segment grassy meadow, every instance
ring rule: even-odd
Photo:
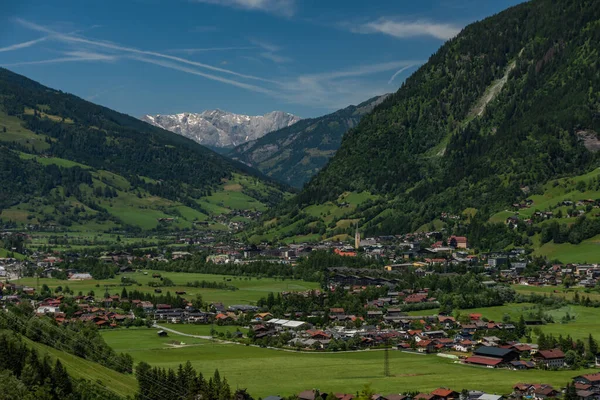
[[[155,288],[148,286],[148,282],[161,280],[152,277],[152,273],[160,273],[162,277],[170,278],[176,286],[161,288],[164,295],[168,290],[174,295],[176,291],[186,291],[185,298],[193,299],[197,294],[201,294],[204,300],[210,302],[221,302],[226,305],[239,304],[251,304],[266,296],[271,292],[294,291],[301,291],[318,288],[319,284],[315,282],[307,282],[299,280],[283,280],[271,278],[249,278],[221,275],[151,271],[146,275],[142,272],[124,273],[112,279],[102,280],[73,281],[43,278],[38,279],[40,286],[46,283],[52,290],[58,286],[67,286],[76,293],[80,291],[85,294],[92,291],[98,296],[102,296],[107,289],[110,294],[120,294],[123,289],[120,285],[121,277],[128,277],[137,281],[141,286],[137,285],[127,286],[127,290],[137,290],[149,293],[154,293]],[[212,282],[225,282],[240,289],[235,291],[222,289],[196,288],[184,286],[189,282],[204,281]],[[36,278],[24,278],[16,281],[20,284],[36,287]]]
[[[48,354],[52,360],[59,359],[72,377],[92,381],[123,397],[134,395],[137,389],[137,381],[133,375],[122,374],[97,363],[86,360],[70,354],[39,343],[34,342],[26,338],[22,338],[28,345],[36,349],[40,355]]]
[[[494,393],[509,393],[516,382],[544,382],[560,387],[583,371],[521,371],[497,370],[461,365],[454,361],[433,355],[409,354],[394,350],[390,352],[390,377],[383,377],[383,352],[376,350],[342,353],[304,353],[261,348],[236,344],[223,343],[185,337],[170,333],[167,338],[159,338],[155,329],[140,328],[103,331],[103,337],[117,352],[129,352],[136,362],[144,361],[157,366],[174,368],[190,359],[193,366],[207,377],[218,369],[222,377],[226,377],[233,387],[247,388],[255,398],[274,394],[289,395],[308,389],[318,388],[323,391],[345,392],[354,393],[362,389],[364,385],[370,383],[376,392],[386,394],[412,390],[429,391],[442,386],[460,390],[464,388],[479,389]],[[176,347],[170,344],[175,339],[185,343],[184,347]],[[173,325],[174,330],[181,325]]]

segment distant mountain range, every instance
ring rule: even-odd
[[[325,116],[302,120],[290,126],[269,133],[258,139],[239,145],[231,151],[227,155],[259,170],[265,174],[289,185],[297,187],[301,187],[326,164],[339,148],[344,134],[350,129],[356,126],[362,117],[370,112],[389,95],[385,94],[368,100],[358,105],[352,105]]]
[[[274,111],[261,116],[252,116],[236,114],[217,109],[215,110],[208,110],[201,113],[183,113],[171,115],[145,115],[140,119],[151,124],[189,138],[200,144],[214,148],[230,148],[259,138],[270,132],[287,127],[298,122],[301,118],[286,112]]]

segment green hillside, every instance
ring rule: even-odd
[[[523,207],[512,206],[491,216],[490,221],[498,223],[506,223],[515,230],[528,238],[528,242],[536,248],[535,255],[544,256],[550,259],[558,259],[564,262],[596,262],[600,260],[600,215],[600,208],[596,205],[600,196],[600,167],[590,172],[579,176],[558,179],[550,181],[538,189],[538,193],[533,193],[522,203]]]
[[[214,218],[235,210],[263,211],[284,199],[285,188],[265,178],[258,172],[240,163],[232,161],[180,136],[149,125],[136,119],[88,102],[71,95],[47,88],[4,69],[0,69],[0,222],[9,226],[38,226],[42,228],[68,228],[72,230],[109,230],[117,228],[131,230],[204,228],[227,229]]]
[[[489,217],[532,195],[547,193],[546,183],[558,178],[582,175],[600,166],[598,152],[600,125],[600,76],[597,72],[600,43],[600,10],[595,1],[569,1],[533,0],[466,27],[459,35],[445,44],[393,94],[344,136],[340,149],[323,170],[315,176],[299,195],[267,216],[266,222],[254,230],[254,239],[275,238],[286,240],[316,232],[322,237],[351,233],[351,229],[338,226],[341,220],[357,220],[365,234],[387,234],[411,232],[438,222],[442,212],[463,217],[462,222],[449,227],[457,233],[469,234],[471,244],[482,248],[503,247],[521,242],[525,234],[505,227],[503,217],[497,227],[490,224]],[[342,199],[348,193],[367,193],[361,200],[349,204]],[[324,212],[315,216],[315,208]]]
[[[301,187],[324,166],[335,153],[339,147],[343,136],[348,130],[356,126],[362,117],[383,101],[387,95],[370,99],[356,106],[350,106],[327,115],[316,118],[302,120],[288,127],[269,133],[261,138],[241,145],[232,150],[228,155],[234,159],[256,168],[267,175],[295,187]]]

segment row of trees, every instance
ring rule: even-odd
[[[177,370],[152,367],[143,361],[137,365],[135,373],[139,384],[139,393],[136,397],[141,400],[192,400],[196,399],[217,400],[252,400],[252,398],[244,389],[232,390],[226,378],[221,378],[219,371],[215,370],[214,375],[208,379],[196,371],[189,361],[184,365],[180,364]]]

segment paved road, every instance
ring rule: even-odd
[[[188,334],[180,332],[170,328],[168,328],[164,326],[156,324],[154,324],[153,327],[169,332],[179,335],[189,337],[203,339],[207,340],[211,340],[214,338],[210,336],[205,336]]]
[[[351,353],[363,352],[367,351],[371,352],[376,351],[383,351],[384,349],[368,349],[351,350],[332,352],[309,351],[286,349],[279,348],[267,346],[262,348],[273,350],[288,352],[310,354],[328,354]],[[162,325],[154,324],[153,327],[159,329],[179,335],[188,337],[208,340],[212,340],[217,342],[230,344],[243,345],[242,343],[238,342],[225,340],[221,339],[217,339],[210,336],[205,336],[195,335],[183,333],[173,329],[166,327]],[[253,344],[248,346],[260,348],[262,347],[260,346]],[[427,355],[422,353],[410,352],[412,354]]]

